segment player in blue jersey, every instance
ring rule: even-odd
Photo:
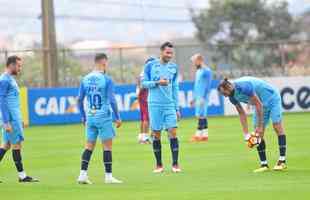
[[[81,168],[80,174],[78,178],[78,183],[83,184],[92,184],[89,180],[87,172],[92,153],[95,147],[96,141],[98,137],[101,140],[103,149],[103,160],[105,167],[105,183],[123,183],[112,176],[112,141],[115,136],[112,120],[112,110],[115,116],[116,129],[121,126],[121,121],[113,89],[113,82],[110,77],[105,73],[108,65],[108,58],[104,53],[95,55],[95,66],[93,71],[85,76],[80,83],[79,96],[79,106],[82,117],[82,121],[85,125],[86,139],[87,140],[84,151],[82,155]],[[86,99],[86,108],[84,111],[84,99]]]
[[[203,56],[200,54],[196,54],[192,56],[191,60],[196,69],[195,79],[193,100],[192,105],[196,106],[195,107],[195,115],[198,120],[198,126],[195,134],[192,138],[191,140],[194,141],[208,141],[208,119],[207,121],[208,107],[209,95],[211,86],[212,78],[212,72],[210,68],[205,64]]]
[[[169,132],[171,152],[172,152],[172,172],[180,172],[181,170],[178,163],[179,145],[177,134],[177,118],[180,117],[178,101],[178,93],[179,89],[178,82],[178,67],[175,63],[171,62],[173,55],[173,46],[170,42],[166,42],[160,46],[160,59],[156,59],[145,64],[144,70],[144,74],[141,87],[149,89],[148,102],[150,121],[153,139],[153,148],[156,161],[156,167],[153,173],[160,173],[164,170],[162,162],[161,151],[161,131],[164,129]]]
[[[270,118],[271,118],[273,125],[274,130],[278,136],[279,151],[280,155],[277,163],[274,168],[274,170],[284,170],[286,167],[286,137],[282,123],[282,110],[281,97],[279,91],[272,86],[268,83],[260,79],[252,77],[242,77],[232,82],[228,81],[226,77],[219,85],[218,89],[225,97],[229,97],[232,104],[234,104],[240,116],[240,121],[242,126],[245,139],[247,141],[250,137],[248,127],[246,112],[241,105],[241,102],[252,105],[254,106],[255,110],[253,117],[253,121],[255,128],[255,133],[261,138],[261,142],[259,144],[257,148],[261,164],[260,168],[253,172],[261,172],[268,171],[269,169],[266,156],[266,147],[265,143],[264,136],[265,129],[269,122]]]
[[[23,129],[23,125],[20,106],[19,92],[19,88],[15,79],[14,76],[16,76],[21,72],[22,66],[22,59],[16,56],[11,56],[7,59],[5,72],[0,76],[0,113],[2,128],[2,144],[0,148],[0,161],[2,160],[6,152],[12,147],[12,154],[14,162],[18,172],[19,182],[38,182],[38,180],[27,175],[23,168],[22,157],[21,155],[22,143],[24,140]]]

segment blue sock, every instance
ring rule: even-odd
[[[170,141],[170,146],[172,154],[172,159],[173,161],[172,165],[178,165],[178,159],[179,149],[179,145],[178,138],[171,138]]]
[[[17,150],[12,150],[12,153],[13,159],[15,163],[16,168],[18,172],[22,172],[24,171],[22,161],[21,153],[19,149]]]
[[[204,119],[199,119],[198,122],[198,130],[203,130],[207,128],[208,127],[208,123],[206,118],[202,118]]]
[[[153,149],[156,161],[157,166],[162,166],[162,162],[161,147],[161,141],[159,139],[155,139],[154,137],[153,144]]]
[[[103,154],[103,159],[105,167],[105,172],[108,173],[112,173],[112,152],[109,150],[105,150]]]
[[[261,163],[262,166],[268,166],[267,162],[266,153],[266,145],[264,140],[262,139],[261,143],[258,145],[257,149]]]
[[[278,136],[278,143],[279,147],[280,157],[285,158],[286,154],[286,135],[282,135]],[[280,161],[284,161],[286,160],[282,160]]]
[[[85,149],[82,155],[81,168],[81,170],[83,170],[87,171],[89,163],[92,153],[93,152],[87,149]]]
[[[3,149],[5,148],[0,148],[0,162],[2,160],[7,150]]]

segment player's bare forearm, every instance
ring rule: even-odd
[[[244,134],[248,134],[249,133],[248,128],[247,116],[246,113],[243,108],[239,103],[237,106],[236,104],[236,108],[239,114],[240,122],[242,126],[243,132]]]
[[[257,118],[256,127],[255,133],[256,132],[261,138],[263,135],[263,133],[264,129],[263,131],[264,127],[263,129],[264,124],[263,117],[263,106],[259,98],[255,95],[251,98],[251,102],[255,105]]]

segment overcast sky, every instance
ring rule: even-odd
[[[188,10],[189,1],[194,8],[205,8],[208,4],[208,0],[86,0],[54,0],[56,16],[60,16],[56,20],[57,39],[63,43],[68,43],[78,40],[108,40],[118,42],[125,42],[143,45],[155,40],[163,40],[172,37],[192,36],[196,29],[190,21]],[[38,41],[40,41],[41,35],[41,22],[38,18],[41,9],[40,0],[0,0],[0,38],[4,38],[18,34],[28,34],[34,37]],[[290,10],[293,14],[298,14],[310,8],[310,0],[289,0]],[[138,19],[144,19],[146,22],[138,21],[126,21],[110,20],[105,18]],[[63,18],[64,16],[87,17],[89,18]],[[163,24],[162,20],[171,20]],[[154,20],[149,23],[148,20]]]

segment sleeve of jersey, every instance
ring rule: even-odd
[[[9,87],[9,82],[7,81],[2,80],[1,82],[0,80],[0,111],[2,118],[3,123],[5,124],[9,122],[9,112],[7,98],[7,94]]]
[[[143,76],[141,82],[142,82],[142,86],[143,88],[147,88],[148,89],[153,88],[157,86],[157,82],[156,81],[152,81],[151,78],[151,72],[152,62],[149,62],[151,63],[147,63],[144,67],[144,69]]]
[[[175,105],[175,108],[178,112],[179,108],[179,100],[178,96],[179,90],[178,73],[178,68],[176,68],[176,72],[174,77],[172,81],[172,93]]]
[[[84,82],[81,82],[79,90],[78,103],[79,109],[81,114],[84,119],[86,119],[85,116],[86,118],[85,113],[84,106],[85,90],[83,83]]]
[[[234,105],[238,105],[241,103],[238,101],[233,97],[229,97],[230,102]]]
[[[240,89],[241,87],[241,92],[246,95],[250,97],[251,97],[253,96],[255,92],[254,93],[254,88],[252,84],[249,82],[244,82],[240,84],[239,85]]]
[[[205,71],[204,75],[206,79],[206,83],[207,85],[205,89],[204,97],[206,97],[208,94],[211,88],[212,78],[212,72],[208,70],[209,71]]]
[[[120,120],[121,119],[120,116],[118,109],[117,103],[115,98],[114,91],[114,85],[112,81],[113,80],[109,80],[108,87],[108,98],[109,98],[112,110],[115,116],[115,118],[116,120]]]

